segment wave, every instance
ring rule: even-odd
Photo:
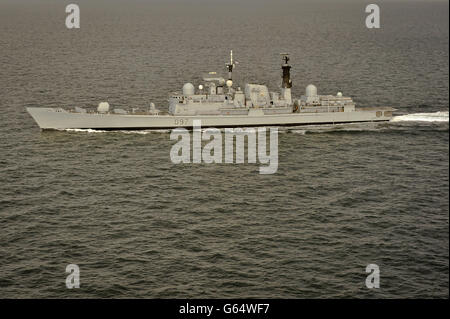
[[[120,130],[115,132],[118,132],[126,134],[137,134],[141,135],[152,134],[165,133],[169,133],[172,131],[169,129],[155,129],[151,130]]]
[[[293,129],[295,130],[291,130],[290,132],[296,134],[304,135],[309,131],[305,130]]]
[[[110,130],[88,129],[64,129],[61,131],[71,132],[92,133],[114,133],[133,134],[137,134],[144,135],[154,133],[167,133],[171,131],[169,129],[165,130],[161,129],[155,130]]]
[[[438,111],[440,112],[428,113],[416,113],[397,116],[393,117],[390,122],[449,122],[449,112],[447,111]]]
[[[86,129],[62,129],[61,131],[71,132],[75,132],[92,133],[104,133],[108,131],[103,130]]]

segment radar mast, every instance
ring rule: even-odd
[[[290,71],[291,67],[289,64],[289,53],[279,53],[282,57],[283,62],[282,67],[282,83],[281,94],[282,96],[288,104],[292,104],[292,100],[291,93],[292,82],[290,78]]]
[[[289,64],[289,59],[290,61],[289,54],[290,53],[280,53],[281,56],[284,63],[282,65],[282,72],[283,70],[282,79],[282,87],[285,88],[291,88],[292,86],[292,82],[290,78],[290,71],[291,67]]]
[[[230,62],[226,64],[228,71],[228,80],[232,80],[232,75],[233,69],[235,65],[233,61],[233,52],[231,49],[230,54]]]

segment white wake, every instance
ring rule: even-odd
[[[108,131],[103,130],[86,129],[61,129],[61,131],[74,132],[92,133],[104,133]]]
[[[439,111],[441,112],[429,113],[417,113],[409,114],[398,116],[393,117],[390,122],[449,122],[449,112],[447,111]]]
[[[143,135],[155,133],[170,133],[170,130],[166,129],[150,130],[110,130],[90,129],[62,129],[62,131],[72,132],[91,133],[113,133],[134,134],[138,134]]]

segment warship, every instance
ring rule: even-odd
[[[236,64],[230,51],[230,61],[226,65],[228,73],[227,79],[212,71],[203,77],[203,82],[196,87],[191,83],[183,84],[182,91],[169,97],[168,111],[164,112],[157,109],[153,103],[143,109],[135,108],[128,110],[120,108],[111,108],[108,102],[100,102],[97,108],[90,109],[78,107],[66,108],[26,107],[26,109],[42,130],[86,129],[109,130],[137,130],[185,128],[193,128],[193,120],[201,120],[202,127],[217,127],[290,126],[346,123],[359,122],[389,121],[393,116],[394,109],[390,107],[356,107],[351,97],[346,97],[340,92],[334,95],[319,95],[316,86],[309,84],[300,98],[293,98],[291,94],[292,82],[290,76],[289,54],[281,52],[282,66],[281,92],[269,92],[267,86],[258,84],[248,83],[242,88],[233,83],[233,70]]]

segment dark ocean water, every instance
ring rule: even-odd
[[[0,298],[60,297],[161,297],[376,298],[449,297],[449,268],[449,30],[448,1],[377,1],[381,8],[381,30],[365,28],[365,3],[361,1],[260,2],[240,1],[77,1],[81,10],[81,30],[65,29],[65,1],[0,1]],[[105,100],[116,107],[146,106],[152,101],[165,110],[169,93],[180,89],[187,80],[199,84],[203,71],[222,70],[232,48],[239,63],[234,76],[237,82],[256,81],[276,91],[280,82],[279,52],[291,52],[293,95],[300,96],[308,83],[314,83],[322,93],[351,95],[359,106],[394,106],[402,116],[390,123],[291,128],[279,133],[279,169],[274,175],[258,175],[259,164],[172,164],[168,155],[173,144],[167,132],[103,132],[79,131],[41,132],[25,110],[25,106],[94,106]],[[381,271],[381,288],[370,290],[365,287],[366,265],[376,263]],[[81,289],[66,289],[66,265],[78,264],[81,271]]]

